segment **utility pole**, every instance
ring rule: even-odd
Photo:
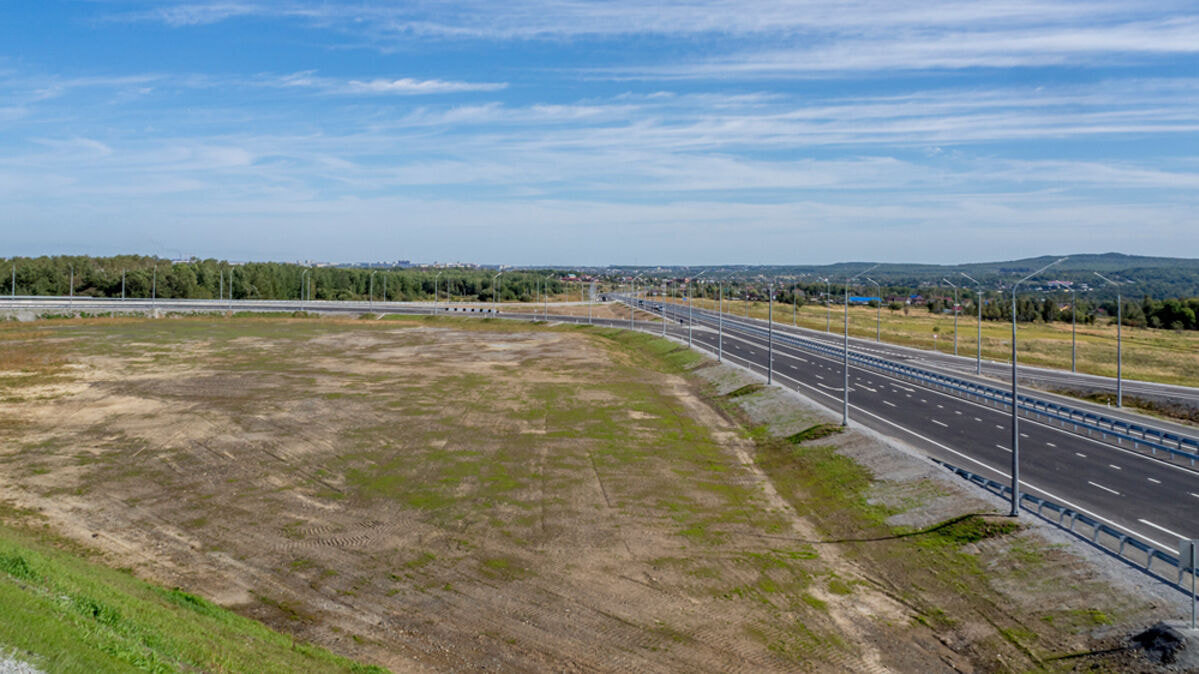
[[[1098,277],[1110,284],[1117,287],[1117,400],[1116,407],[1122,407],[1122,294],[1120,288],[1121,284],[1111,280],[1097,272],[1092,272]]]
[[[1019,517],[1019,415],[1017,361],[1017,327],[1016,294],[1019,285],[1049,268],[1067,259],[1061,258],[1018,280],[1013,286],[1011,295],[1012,325],[1011,356],[1012,371],[1011,420],[1012,455],[1011,472],[1011,507],[1010,516]]]
[[[982,293],[981,284],[976,280],[964,272],[959,272],[962,276],[975,283],[976,287],[977,323],[976,346],[976,374],[981,375],[981,336],[982,314]]]

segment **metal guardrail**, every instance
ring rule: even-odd
[[[1179,559],[1134,536],[1124,533],[1085,514],[1045,499],[1023,492],[1019,501],[1022,508],[1119,558],[1137,566],[1189,595],[1189,590],[1182,586],[1183,575],[1189,572],[1194,575],[1195,570],[1185,568]],[[933,462],[979,486],[1001,497],[1010,499],[1011,487],[934,458]],[[1169,577],[1158,570],[1163,566],[1173,569]],[[1134,550],[1140,553],[1136,559],[1125,554],[1127,550]]]
[[[1192,467],[1199,461],[1199,440],[1184,436],[1025,395],[1019,395],[1020,410],[1027,415],[1071,426],[1075,432],[1085,430],[1089,433],[1098,433],[1105,441],[1109,435],[1120,445],[1128,442],[1135,450],[1143,446],[1156,456],[1159,451],[1172,458],[1176,457],[1188,461]],[[995,387],[851,351],[850,358],[855,364],[898,375],[923,384],[930,384],[951,392],[993,403],[1011,409],[1011,392]],[[818,341],[775,332],[773,337],[776,341],[812,351],[842,358],[844,353],[840,348]],[[737,327],[763,338],[769,333],[766,329],[737,321]],[[711,317],[700,311],[700,316],[710,322]],[[662,303],[652,303],[660,312]]]

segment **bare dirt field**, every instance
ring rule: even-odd
[[[925,671],[1069,668],[1045,656],[1089,649],[1105,625],[1137,618],[1152,607],[1103,586],[1062,553],[1020,544],[1025,566],[1051,582],[1068,577],[1071,589],[1046,607],[1033,592],[999,591],[977,607],[988,578],[970,545],[1008,530],[979,519],[964,534],[896,537],[885,519],[931,497],[933,486],[888,496],[891,505],[866,506],[870,475],[817,447],[800,456],[744,429],[726,391],[682,373],[697,357],[669,343],[576,327],[536,328],[497,321],[423,319],[384,321],[187,318],[54,321],[0,327],[0,497],[41,513],[55,529],[102,551],[111,564],[206,597],[342,653],[401,671],[496,669],[510,671]],[[869,551],[845,533],[862,528],[888,542]]]

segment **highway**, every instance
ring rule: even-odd
[[[1173,554],[1178,538],[1199,537],[1199,472],[1033,420],[1021,418],[1021,489],[1083,512]],[[900,440],[926,454],[1000,481],[1010,480],[1010,413],[867,369],[850,366],[851,421]],[[286,301],[170,300],[146,301],[92,300],[44,298],[0,300],[0,310],[53,311],[140,311],[181,312],[232,309],[239,311],[304,311],[353,314],[372,312],[431,314],[431,303]],[[839,413],[841,408],[843,369],[842,359],[775,342],[773,364],[775,383],[797,391]],[[759,333],[764,323],[725,315],[723,322],[724,358],[762,374],[766,373],[767,339]],[[667,321],[639,320],[632,327],[655,334],[665,329],[675,339],[687,340],[686,307],[666,304]],[[718,340],[714,313],[694,311],[696,325],[692,333],[696,346],[715,354]],[[511,311],[508,304],[499,317],[541,321],[540,311]],[[595,324],[630,328],[629,320],[595,319]],[[587,316],[551,316],[553,321],[586,323]],[[490,309],[486,302],[450,305],[457,309]],[[856,345],[874,348],[876,343],[858,341]],[[445,313],[448,306],[441,304],[437,313]]]
[[[1155,545],[1168,554],[1176,552],[1178,538],[1199,537],[1199,472],[1023,417],[1021,421],[1021,489],[1091,515]],[[927,454],[999,481],[1010,482],[1011,442],[1010,413],[873,371],[850,366],[851,421],[901,440]],[[774,342],[774,383],[796,390],[839,413],[842,405],[843,359]],[[767,338],[745,328],[743,318],[724,315],[724,358],[765,375],[767,356]],[[697,346],[715,353],[718,338],[714,313],[694,312],[697,325],[692,334]],[[687,307],[666,304],[671,334],[686,340]]]

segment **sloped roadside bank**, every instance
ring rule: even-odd
[[[742,427],[755,444],[755,461],[783,498],[816,527],[821,539],[811,542],[823,555],[834,548],[865,585],[876,588],[903,606],[909,615],[909,645],[934,641],[961,658],[944,661],[955,669],[999,671],[1154,668],[1130,645],[1129,637],[1164,617],[1175,617],[1185,610],[1180,595],[1029,516],[1017,522],[1003,516],[1007,506],[989,494],[980,492],[937,469],[915,451],[865,428],[841,432],[839,418],[793,391],[763,386],[761,378],[736,367],[708,361],[693,370],[710,402]],[[836,602],[853,603],[852,593],[837,595]],[[892,641],[889,656],[904,649]]]

